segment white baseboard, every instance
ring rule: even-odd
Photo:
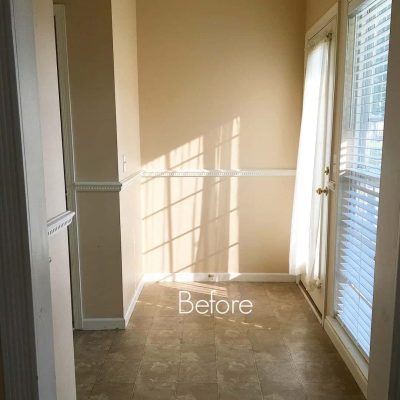
[[[125,329],[125,322],[124,318],[83,318],[82,329],[85,330],[108,330],[121,329]]]
[[[295,276],[284,273],[156,273],[154,274],[146,274],[144,278],[146,282],[157,282],[161,281],[168,282],[224,282],[230,281],[247,282],[260,282],[293,283],[297,280]]]
[[[139,282],[134,295],[125,314],[124,319],[125,323],[125,327],[127,326],[131,317],[144,285],[146,281],[145,277],[143,275]]]
[[[349,369],[364,395],[365,397],[367,396],[368,376],[368,363],[356,348],[354,344],[336,320],[330,316],[325,318],[324,328],[340,355]]]

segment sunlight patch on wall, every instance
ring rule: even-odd
[[[238,178],[204,177],[160,177],[142,178],[142,207],[144,211],[143,224],[144,265],[146,273],[163,272],[239,272],[239,213],[238,204],[239,182]],[[215,169],[239,169],[240,118],[236,118],[231,121],[170,151],[145,165],[143,169],[162,170],[199,170],[204,168]]]

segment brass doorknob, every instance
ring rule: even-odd
[[[329,188],[327,187],[323,188],[318,188],[316,191],[317,194],[320,195],[325,194],[327,196],[329,193]]]

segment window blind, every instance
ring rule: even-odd
[[[370,346],[376,243],[379,200],[379,192],[384,122],[388,57],[391,13],[391,0],[377,0],[357,10],[349,19],[349,30],[346,62],[345,95],[340,156],[339,201],[338,216],[336,270],[336,317],[354,341],[366,358],[369,358]]]

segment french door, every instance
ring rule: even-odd
[[[319,44],[322,42],[328,43],[328,60],[327,72],[324,77],[326,102],[325,106],[319,108],[313,117],[317,120],[324,119],[322,135],[317,139],[316,152],[314,159],[314,177],[312,189],[312,213],[319,214],[317,218],[318,222],[310,228],[315,231],[315,253],[312,257],[314,265],[312,276],[307,272],[301,274],[300,278],[303,286],[312,300],[321,315],[324,315],[325,295],[328,225],[329,188],[332,139],[332,130],[333,108],[334,90],[336,59],[336,38],[337,18],[335,14],[317,34],[311,37],[306,40],[306,50],[307,68],[309,65],[309,61]],[[306,72],[306,85],[307,83],[307,70]],[[315,79],[311,75],[310,80]],[[319,153],[323,156],[318,157]]]
[[[302,283],[322,317],[324,313],[327,242],[329,188],[334,90],[336,57],[337,7],[333,7],[306,35],[306,66],[302,122],[297,169],[295,194],[293,211],[290,258],[290,273],[299,275]]]
[[[370,348],[375,261],[376,241],[378,218],[382,147],[384,132],[385,102],[391,14],[391,0],[382,0],[366,1],[352,0],[349,5],[343,113],[338,178],[338,201],[336,213],[336,241],[334,303],[335,317],[347,332],[363,355],[368,359]]]

